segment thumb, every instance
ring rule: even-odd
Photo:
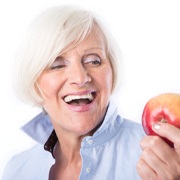
[[[153,129],[156,133],[162,137],[167,139],[171,141],[174,145],[174,147],[178,153],[179,155],[180,153],[180,129],[176,127],[171,124],[167,123],[163,123],[160,122],[156,123],[153,125]]]

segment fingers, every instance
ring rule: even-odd
[[[147,177],[149,177],[149,179],[155,179],[157,180],[157,176],[155,171],[142,159],[140,159],[138,164],[137,165],[137,171],[141,178],[141,180],[147,180]]]
[[[146,148],[142,153],[141,160],[143,160],[147,165],[148,166],[149,166],[150,171],[153,171],[153,176],[157,176],[159,174],[164,174],[165,165],[164,161],[161,160],[157,155],[153,153],[150,149]],[[156,167],[156,171],[154,171],[154,167]]]
[[[142,154],[139,161],[137,165],[137,170],[142,179],[147,179],[148,176],[149,178],[150,179],[164,179],[162,180],[171,179],[176,179],[180,178],[180,155],[164,141],[161,137],[157,136],[147,136],[143,138],[141,142]]]
[[[143,138],[140,144],[140,145],[143,151],[144,150],[150,149],[150,151],[151,151],[155,154],[156,154],[157,158],[158,156],[159,158],[162,162],[166,163],[167,159],[167,157],[173,158],[175,155],[175,153],[173,149],[171,148],[170,147],[161,137],[157,136],[147,136]]]

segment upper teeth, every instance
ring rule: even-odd
[[[93,99],[93,97],[91,93],[87,93],[89,94],[81,95],[70,95],[65,97],[64,100],[65,102],[69,102],[73,100],[80,99],[89,99],[91,102]]]

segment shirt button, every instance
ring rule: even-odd
[[[91,139],[89,140],[88,141],[89,144],[93,144],[94,141]]]
[[[91,168],[86,168],[86,172],[89,173],[91,172]]]

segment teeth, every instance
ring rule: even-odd
[[[89,94],[81,95],[70,95],[65,97],[64,100],[65,102],[69,102],[73,100],[82,99],[89,99],[91,102],[93,99],[93,97],[91,93],[87,93]]]

